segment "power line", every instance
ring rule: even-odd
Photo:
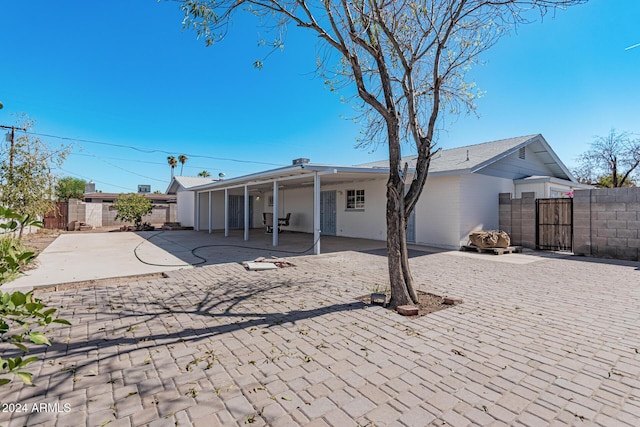
[[[69,154],[72,155],[88,157],[93,157],[102,159],[106,159],[122,161],[139,163],[150,164],[155,165],[168,166],[168,162],[162,162],[144,161],[144,160],[120,158],[108,156],[99,156],[94,154],[90,154],[74,152],[70,152]],[[199,166],[195,165],[185,164],[183,167],[193,169],[210,169],[212,166]]]
[[[129,149],[143,153],[149,154],[152,153],[160,153],[169,155],[173,155],[176,153],[163,150],[148,150],[128,145],[103,142],[60,136],[56,135],[32,132],[28,133],[38,136],[54,138],[68,141],[94,144]],[[241,159],[225,158],[194,154],[184,153],[186,156],[194,158],[204,158],[213,160],[234,162],[241,163],[257,164],[273,166],[284,166],[284,164],[246,160]]]
[[[124,189],[128,191],[132,191],[129,187],[125,187],[110,183],[94,179],[59,167],[55,169],[57,169],[62,171],[73,176],[75,176],[83,178],[88,180],[91,181],[114,187],[116,187]]]

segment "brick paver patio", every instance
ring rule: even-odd
[[[546,258],[523,255],[483,256],[444,252],[416,257],[411,260],[420,289],[463,298],[464,304],[419,318],[405,318],[380,307],[367,307],[354,298],[386,286],[386,258],[372,254],[345,252],[318,256],[292,258],[297,267],[261,272],[247,272],[239,264],[222,264],[169,273],[168,278],[39,294],[44,300],[61,309],[61,316],[74,322],[72,327],[56,326],[51,333],[55,341],[30,368],[37,380],[34,388],[15,383],[0,388],[0,402],[27,404],[28,412],[0,413],[0,425],[93,426],[213,426],[217,425],[332,426],[522,425],[527,426],[566,425],[634,426],[640,421],[640,270],[637,263],[612,263],[579,258]],[[33,404],[52,403],[47,411],[31,412]]]

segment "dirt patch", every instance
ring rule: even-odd
[[[39,254],[62,233],[58,230],[54,230],[42,229],[37,232],[23,235],[21,242],[26,248]]]
[[[444,304],[444,297],[421,291],[417,291],[418,299],[418,315],[412,317],[420,317],[425,315],[431,313],[448,308],[454,307],[454,305]],[[371,294],[367,294],[355,299],[370,305],[371,301]],[[395,312],[388,304],[389,297],[387,294],[387,303],[384,307]]]

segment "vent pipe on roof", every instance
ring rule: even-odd
[[[466,161],[469,161],[469,151],[467,148],[466,153]]]
[[[225,174],[221,172],[221,173],[218,174],[220,180],[224,180],[225,176],[226,176]]]

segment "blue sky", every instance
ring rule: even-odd
[[[350,105],[340,102],[340,94],[330,92],[314,73],[316,39],[302,30],[290,29],[285,51],[270,56],[261,72],[253,68],[252,62],[267,52],[256,45],[263,32],[251,17],[236,18],[225,41],[208,49],[192,32],[181,30],[182,17],[176,3],[150,0],[96,2],[35,0],[3,0],[0,4],[0,100],[5,106],[0,112],[0,124],[11,125],[22,111],[36,121],[35,132],[69,138],[74,141],[43,137],[49,144],[73,143],[73,151],[58,174],[94,180],[99,191],[112,192],[135,191],[138,184],[150,184],[153,190],[165,191],[171,174],[164,152],[189,155],[183,174],[192,176],[205,169],[215,176],[222,172],[231,177],[289,164],[294,157],[309,157],[314,163],[357,164],[386,158],[386,149],[354,149],[360,126],[344,118],[355,116]],[[605,135],[611,128],[640,134],[640,48],[624,50],[640,42],[640,0],[593,0],[523,27],[483,55],[484,65],[473,69],[471,75],[485,95],[476,103],[478,116],[461,116],[440,135],[439,145],[448,148],[540,132],[570,168],[579,154],[586,150],[594,135]],[[137,147],[150,153],[78,140]]]

